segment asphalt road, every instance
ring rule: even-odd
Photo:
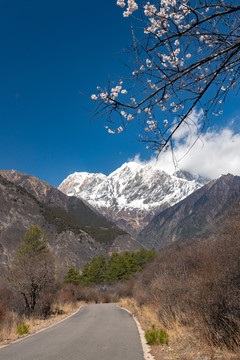
[[[134,321],[129,313],[113,304],[100,304],[98,305],[90,305],[81,307],[76,314],[62,322],[33,336],[27,337],[20,341],[0,349],[0,359],[3,360],[144,360],[142,348],[136,325]]]

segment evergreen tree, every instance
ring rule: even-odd
[[[138,263],[137,261],[136,254],[132,252],[132,253],[125,251],[123,255],[122,256],[123,263],[126,269],[125,278],[128,279],[135,273],[141,270],[141,268]]]
[[[90,262],[85,265],[81,276],[81,283],[84,284],[96,284],[101,283],[105,281],[105,279],[107,268],[106,260],[104,256],[103,255],[99,255],[99,256],[93,258]]]
[[[93,258],[90,262],[86,263],[83,270],[82,275],[79,275],[78,269],[70,268],[64,278],[64,282],[68,283],[72,283],[86,285],[97,284],[102,283],[106,281],[112,282],[123,281],[128,279],[137,272],[141,271],[143,267],[148,261],[152,260],[155,254],[155,250],[140,249],[139,251],[135,252],[131,252],[125,251],[122,256],[118,253],[113,253],[107,263],[103,254]]]
[[[15,257],[15,261],[19,261],[22,257],[26,256],[34,256],[46,254],[49,252],[47,237],[43,237],[43,231],[37,226],[32,226],[27,229],[27,230],[23,238],[20,243],[20,246],[17,252],[17,256]]]
[[[153,259],[156,253],[156,251],[154,250],[149,250],[142,248],[135,253],[136,260],[138,265],[142,268],[145,264]]]
[[[109,259],[108,261],[107,272],[106,277],[108,281],[119,281],[128,279],[129,276],[128,273],[127,267],[125,262],[123,256],[117,253],[113,253]]]
[[[37,226],[31,226],[26,232],[23,240],[21,240],[20,246],[13,261],[10,271],[9,279],[12,285],[24,299],[25,303],[25,310],[27,314],[34,313],[40,297],[52,287],[54,283],[54,263],[52,255],[48,247],[47,238],[43,236],[42,230]]]
[[[78,270],[72,267],[68,269],[68,271],[64,277],[64,282],[67,283],[71,283],[76,285],[80,284],[81,278]]]

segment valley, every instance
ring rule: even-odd
[[[33,315],[48,317],[61,312],[69,302],[76,307],[76,302],[91,303],[119,302],[139,318],[145,331],[150,331],[152,324],[159,329],[165,329],[175,356],[181,358],[186,347],[190,346],[194,355],[202,346],[201,354],[208,360],[213,359],[207,349],[224,358],[218,347],[224,347],[229,357],[229,351],[233,351],[233,360],[238,349],[239,341],[237,324],[239,317],[238,297],[239,293],[239,231],[240,177],[227,174],[210,181],[183,171],[170,176],[161,170],[132,163],[125,164],[107,177],[101,174],[75,173],[64,180],[58,189],[35,177],[12,170],[0,170],[0,271],[3,275],[0,279],[0,309],[6,318],[14,317],[15,311],[25,313],[23,297],[19,297],[19,291],[29,293],[24,282],[32,274],[36,278],[42,270],[39,257],[34,270],[27,270],[18,282],[18,287],[12,279],[10,284],[5,280],[6,274],[22,261],[18,250],[31,227],[40,228],[47,240],[51,258],[48,270],[55,269],[48,287],[41,291]],[[190,338],[195,338],[193,347],[178,334],[178,326]],[[229,322],[229,327],[222,328],[216,319],[224,323]],[[26,264],[28,269],[33,261],[32,254]],[[163,359],[156,350],[156,360]],[[180,348],[178,344],[183,341],[184,348]],[[219,310],[224,305],[224,315]],[[25,289],[19,287],[22,281]],[[15,279],[20,276],[17,271]],[[164,344],[166,351],[169,345]]]
[[[28,227],[32,225],[38,225],[50,237],[50,245],[55,255],[58,269],[62,273],[72,266],[81,269],[86,262],[101,254],[107,256],[114,252],[135,251],[142,248],[159,250],[175,242],[186,241],[196,238],[205,238],[214,234],[232,203],[240,195],[240,177],[229,174],[214,180],[208,181],[199,176],[180,171],[171,176],[153,166],[131,162],[125,164],[107,177],[102,174],[76,173],[69,176],[62,183],[58,189],[35,177],[12,170],[0,170],[0,197],[1,201],[0,216],[0,233],[1,257],[0,266],[5,268],[10,261],[16,248]]]

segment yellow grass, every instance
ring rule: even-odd
[[[141,324],[142,328],[145,330],[151,326],[153,324],[155,324],[158,328],[160,325],[163,329],[163,326],[159,323],[156,312],[155,312],[153,307],[149,305],[147,306],[144,305],[141,307],[138,305],[136,300],[132,298],[124,298],[120,300],[119,305],[124,308],[128,309],[135,316],[136,316]]]
[[[240,360],[240,352],[233,353],[229,351],[224,351],[220,349],[212,347],[202,343],[200,339],[196,337],[196,335],[191,328],[183,327],[176,318],[174,322],[170,320],[166,327],[159,322],[154,305],[147,305],[139,306],[134,298],[124,298],[119,301],[119,306],[128,309],[138,320],[145,331],[153,324],[158,328],[167,330],[170,341],[170,346],[152,346],[151,354],[155,356],[155,360],[175,359],[186,360],[194,360],[198,359],[211,360]]]
[[[53,310],[58,309],[64,313],[60,314],[53,315],[46,319],[38,319],[34,317],[27,318],[23,317],[20,318],[17,314],[13,313],[8,314],[7,318],[4,322],[2,327],[0,329],[0,346],[8,344],[18,339],[37,332],[42,329],[46,328],[62,320],[77,311],[79,307],[84,303],[82,302],[75,303],[68,303],[60,304],[58,303],[53,306]],[[27,334],[21,336],[17,334],[17,327],[24,322],[24,323],[30,326]]]
[[[17,314],[13,313],[9,314],[7,314],[7,317],[2,326],[1,328],[0,326],[0,345],[2,345],[11,339],[16,339],[17,337],[16,329],[19,324],[19,318]]]

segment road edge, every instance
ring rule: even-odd
[[[47,327],[41,329],[35,332],[36,333],[29,334],[23,337],[13,341],[8,344],[0,346],[0,351],[3,348],[10,346],[12,344],[22,341],[27,338],[34,336],[37,334],[46,330],[57,325],[73,316],[79,312],[80,310],[84,305],[80,305],[80,307],[73,313],[62,319],[55,323],[54,323]]]
[[[136,317],[127,309],[123,307],[120,306],[118,307],[128,312],[132,317],[136,324],[140,338],[143,351],[144,356],[144,360],[155,360],[155,357],[150,353],[151,349],[151,348],[148,344],[146,340],[144,331],[141,326],[140,323]]]

